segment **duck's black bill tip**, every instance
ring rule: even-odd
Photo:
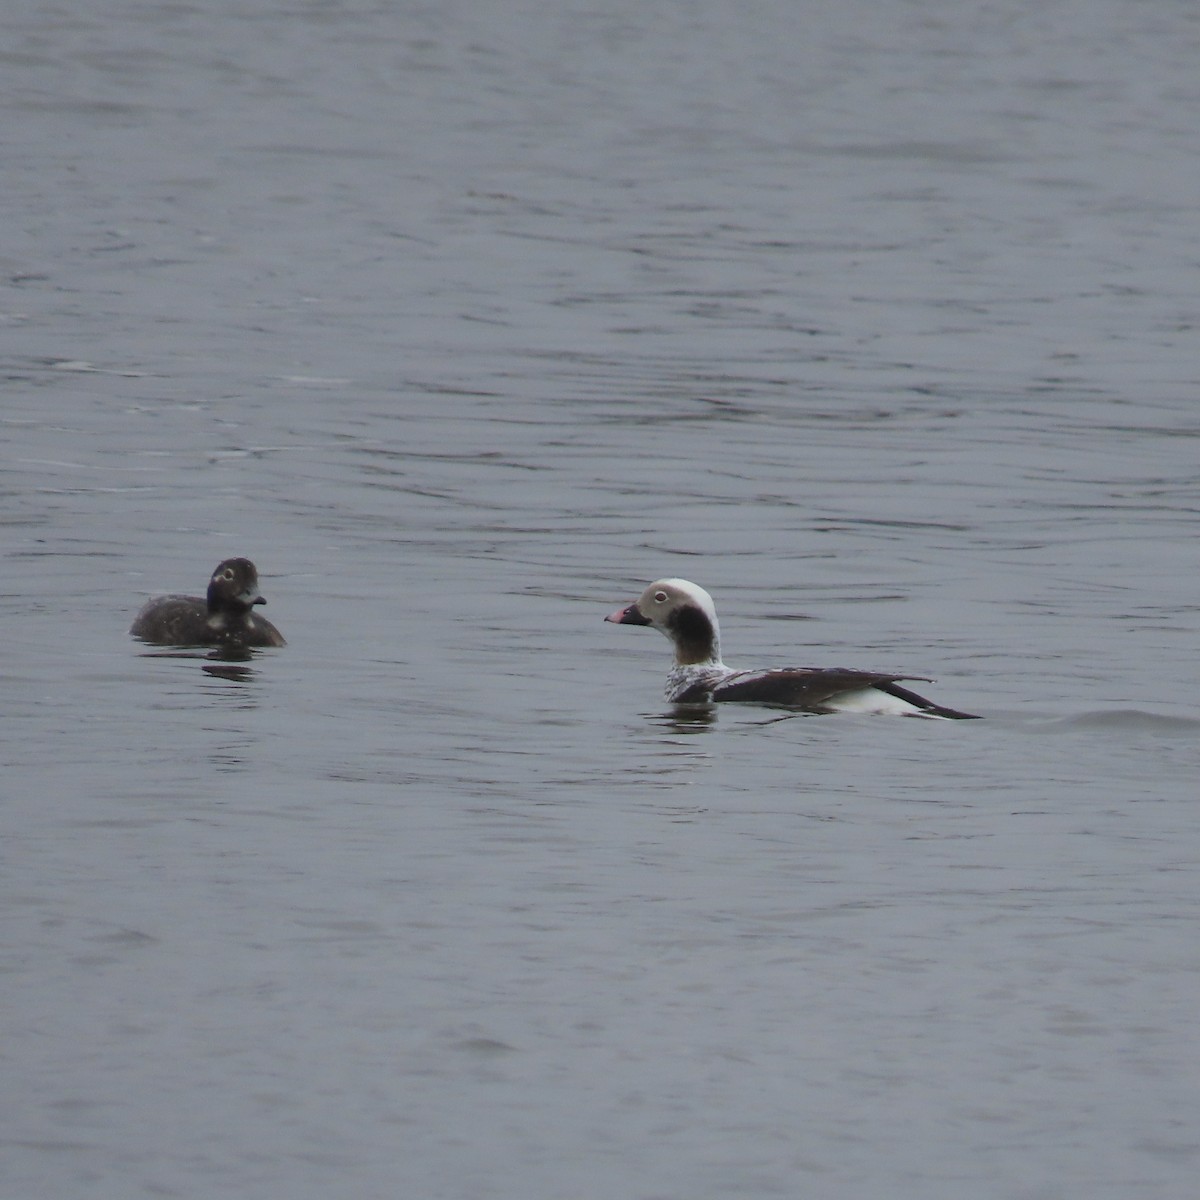
[[[652,623],[639,611],[635,603],[629,605],[610,614],[604,618],[605,622],[646,626]]]

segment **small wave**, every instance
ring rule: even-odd
[[[1119,709],[1087,712],[1050,721],[1044,728],[1046,732],[1057,732],[1079,730],[1123,730],[1128,731],[1196,735],[1200,733],[1200,718],[1160,714],[1137,709]]]

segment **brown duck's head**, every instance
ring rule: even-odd
[[[259,589],[257,570],[253,562],[244,558],[226,559],[217,566],[209,582],[207,593],[207,605],[210,612],[225,611],[249,611],[254,605],[267,604]]]

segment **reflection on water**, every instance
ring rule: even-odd
[[[254,660],[255,654],[250,648],[233,646],[208,650],[201,648],[183,648],[161,649],[139,652],[140,657],[150,659],[173,659],[201,661],[203,673],[237,682],[244,682],[254,679],[258,672],[247,664]]]
[[[205,673],[213,676],[237,682],[246,682],[254,678],[257,673],[252,668],[232,662],[224,662],[220,663],[206,662],[202,668]]]
[[[648,719],[650,723],[680,734],[689,735],[703,732],[716,724],[718,719],[716,705],[685,704],[687,705],[676,705],[664,712],[650,715]]]

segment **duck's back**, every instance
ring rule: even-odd
[[[138,613],[130,629],[131,635],[151,644],[178,646],[220,645],[235,642],[241,645],[256,647],[281,647],[287,643],[273,623],[250,612],[240,619],[226,614],[210,615],[205,599],[182,595],[168,595],[149,600]]]
[[[168,645],[202,645],[210,643],[214,637],[214,631],[208,626],[206,602],[200,598],[181,595],[168,595],[151,599],[139,611],[130,629],[130,634],[150,643]]]

